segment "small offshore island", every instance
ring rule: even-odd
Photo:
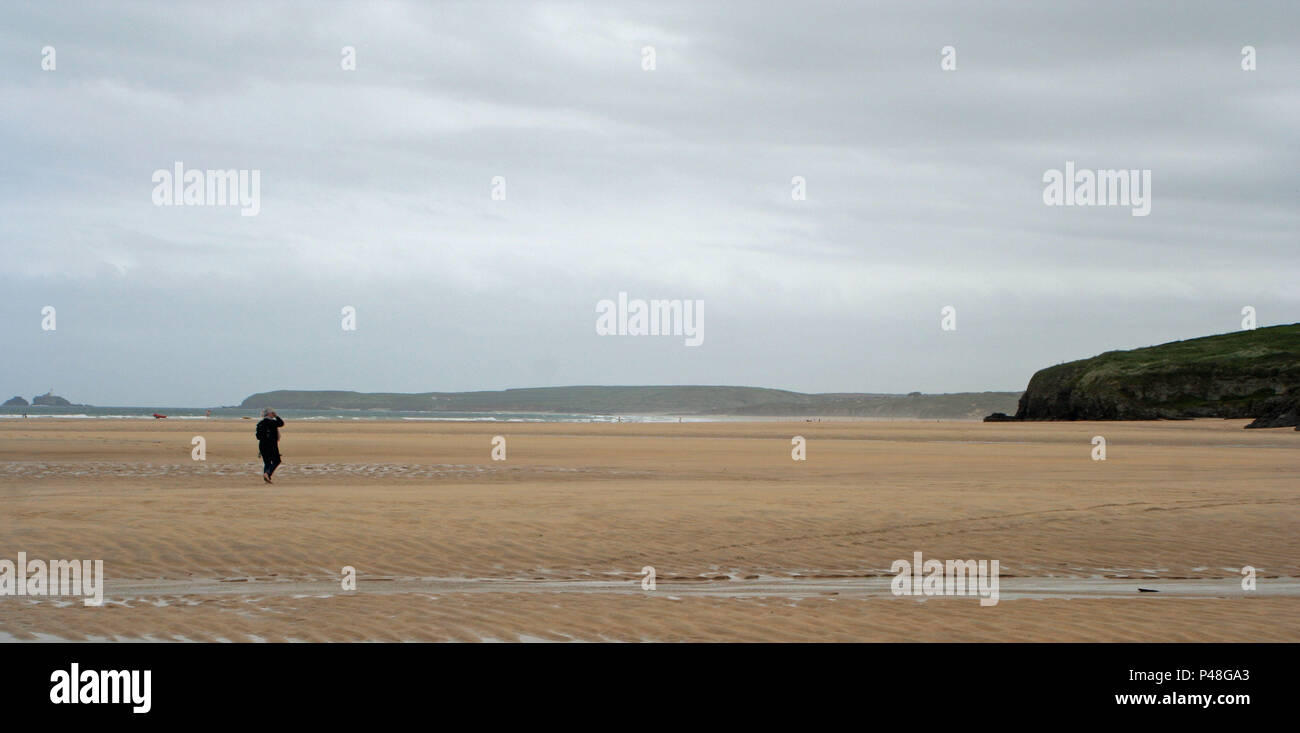
[[[15,406],[19,407],[34,406],[59,407],[67,407],[86,406],[75,404],[63,397],[53,394],[52,390],[46,394],[33,397],[30,403],[21,396],[15,396],[3,402],[0,406],[10,407]]]

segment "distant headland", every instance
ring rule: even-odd
[[[282,409],[328,410],[383,410],[436,412],[483,412],[568,413],[614,415],[714,415],[768,417],[791,416],[859,417],[939,419],[977,419],[991,411],[1012,409],[1019,392],[977,392],[942,394],[804,393],[766,388],[723,386],[571,386],[464,392],[381,393],[281,390],[252,394],[239,407],[256,409],[267,405]]]

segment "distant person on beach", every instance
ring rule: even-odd
[[[281,458],[278,446],[279,436],[279,428],[284,426],[284,421],[269,407],[262,410],[262,418],[257,424],[255,433],[259,444],[259,456],[264,460],[264,469],[263,478],[266,483],[272,483],[272,475],[281,462]]]

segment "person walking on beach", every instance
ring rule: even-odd
[[[258,423],[255,431],[259,446],[259,456],[263,459],[264,465],[263,480],[268,484],[272,483],[272,475],[281,462],[281,458],[278,446],[279,436],[279,428],[284,426],[284,421],[270,407],[262,409],[262,418]]]

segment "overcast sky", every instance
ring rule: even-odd
[[[210,3],[36,3],[6,5],[0,36],[0,398],[54,390],[74,401],[106,405],[219,405],[271,388],[436,391],[581,384],[733,384],[821,392],[1020,390],[1037,368],[1106,351],[1236,330],[1249,304],[1262,326],[1300,321],[1300,6],[1293,2],[1143,3],[771,3],[656,0],[648,3]],[[1044,174],[1070,161],[1085,169],[1150,169],[1152,206],[1144,218],[1122,206],[1053,207],[1043,204]],[[628,297],[704,300],[704,344],[688,348],[681,337],[597,336],[596,301]],[[237,206],[154,206],[154,171],[185,168],[260,170],[260,213],[242,217]],[[342,330],[342,307],[356,307],[356,331]],[[956,331],[941,330],[943,307],[956,308]],[[1242,70],[1244,45],[1256,47],[1256,71]],[[941,70],[942,47],[955,48],[956,70]],[[42,330],[42,307],[56,308],[56,330]],[[806,201],[792,198],[792,177],[806,179]],[[356,70],[343,70],[343,46],[355,47]],[[505,178],[505,200],[492,200],[493,177]],[[654,70],[644,69],[644,47],[654,47]]]

